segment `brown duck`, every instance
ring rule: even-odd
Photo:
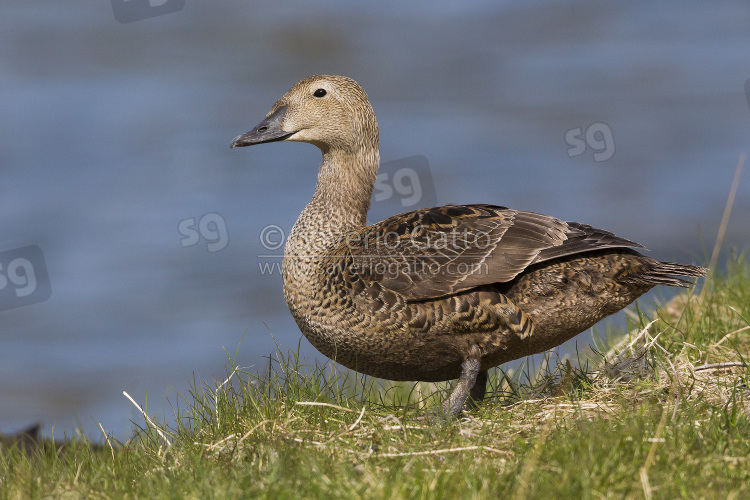
[[[282,266],[284,296],[301,331],[322,354],[360,373],[393,380],[432,381],[460,380],[442,406],[446,416],[456,416],[467,403],[483,399],[489,368],[555,347],[633,302],[655,285],[686,286],[689,282],[674,276],[702,277],[706,272],[702,267],[657,261],[632,250],[643,246],[603,230],[535,213],[491,205],[449,205],[404,213],[368,226],[366,220],[379,163],[379,141],[377,121],[364,89],[351,79],[339,76],[311,76],[296,83],[272,108],[264,120],[251,131],[234,139],[232,148],[276,141],[304,141],[319,147],[323,157],[313,198],[301,213],[286,242]]]

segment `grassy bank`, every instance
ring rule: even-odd
[[[474,412],[457,421],[440,422],[430,416],[449,384],[392,384],[305,363],[293,354],[280,355],[264,374],[248,374],[230,363],[228,381],[200,385],[171,402],[179,423],[170,429],[143,421],[127,444],[108,439],[97,448],[81,441],[60,449],[51,443],[22,450],[17,446],[0,446],[0,498],[57,497],[80,498],[224,498],[231,497],[424,498],[440,497],[569,498],[685,498],[750,497],[750,370],[742,365],[750,353],[750,265],[742,255],[709,282],[706,294],[681,295],[654,313],[632,312],[630,329],[616,346],[600,346],[599,352],[580,353],[572,362],[552,358],[538,370],[491,371],[491,396]]]

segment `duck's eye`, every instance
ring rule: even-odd
[[[321,98],[319,97],[324,97],[326,94],[326,90],[321,88],[319,88],[312,94],[316,97]]]

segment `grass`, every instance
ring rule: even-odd
[[[109,437],[97,446],[78,440],[60,449],[51,442],[23,451],[17,446],[0,446],[0,498],[223,498],[242,497],[295,498],[543,498],[543,494],[564,498],[750,498],[750,370],[742,365],[750,353],[750,265],[745,255],[734,255],[727,271],[714,274],[706,284],[706,294],[681,295],[650,314],[638,309],[630,313],[628,333],[621,333],[618,345],[601,345],[571,362],[548,356],[540,368],[490,373],[491,394],[477,410],[456,421],[439,422],[430,414],[451,385],[383,382],[300,359],[296,352],[278,354],[263,373],[246,373],[230,358],[227,380],[210,383],[195,382],[191,391],[172,400],[177,423],[170,427],[145,421],[135,423],[133,438],[122,444]]]

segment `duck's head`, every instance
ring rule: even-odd
[[[366,94],[362,87],[352,79],[341,76],[317,75],[300,80],[280,99],[275,103],[263,121],[250,131],[235,138],[230,147],[241,147],[276,141],[291,141],[306,142],[316,145],[325,153],[331,150],[349,151],[374,146],[377,150],[378,132],[376,119]]]

